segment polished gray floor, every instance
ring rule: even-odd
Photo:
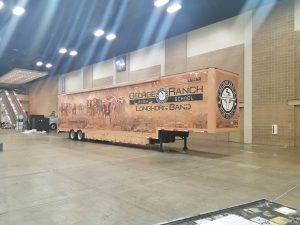
[[[196,141],[189,147],[198,151],[187,154],[181,154],[172,152],[162,153],[155,151],[107,144],[71,141],[67,139],[65,134],[23,134],[7,130],[0,130],[0,141],[4,143],[4,150],[0,155],[0,225],[86,225],[119,224],[153,224],[178,218],[216,210],[264,198],[271,200],[293,207],[300,208],[300,149],[289,149],[278,147],[246,145],[230,143]]]

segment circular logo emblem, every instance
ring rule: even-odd
[[[220,85],[218,90],[217,97],[217,102],[219,111],[222,116],[226,119],[231,119],[233,116],[236,110],[237,106],[237,95],[236,90],[233,84],[230,80],[224,80]]]
[[[156,99],[158,103],[166,103],[168,99],[168,91],[164,88],[160,88],[156,93]]]

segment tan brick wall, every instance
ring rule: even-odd
[[[300,43],[300,31],[299,31],[295,33],[296,37],[296,43],[299,43],[297,44],[296,45],[296,56],[295,63],[296,67],[295,74],[295,84],[296,86],[295,91],[296,99],[300,99]],[[295,145],[296,147],[300,147],[300,106],[295,106]]]
[[[40,80],[33,83],[29,86],[29,114],[50,115],[51,111],[56,111],[57,113],[58,97],[58,76],[54,76],[56,77],[52,77],[45,79]]]
[[[255,105],[254,112],[256,117],[254,121],[255,121],[254,132],[255,136],[254,137],[255,144],[267,144],[271,145],[294,146],[294,124],[293,126],[294,120],[294,106],[286,106],[285,104],[269,103],[271,104],[259,105]],[[272,124],[278,125],[278,135],[272,135]],[[261,124],[261,126],[256,126],[256,124]]]
[[[234,132],[230,132],[229,135],[229,141],[243,143],[244,141],[244,108],[240,108],[240,114],[239,123],[240,127],[239,131]]]
[[[300,99],[300,31],[298,31],[295,33],[296,39],[296,45],[295,52],[296,50],[295,57],[296,55],[295,62],[296,67],[295,74],[295,83],[296,87],[295,89],[296,93],[295,94],[297,99]]]
[[[295,106],[295,145],[296,147],[300,147],[300,106]]]
[[[253,21],[253,30],[256,31],[253,35],[253,143],[281,145],[293,146],[294,126],[294,114],[293,107],[287,106],[287,100],[295,98],[295,41],[294,22],[293,18],[294,14],[293,1],[287,0],[282,0],[275,6],[270,14],[262,24],[258,19]],[[279,135],[271,135],[271,124],[279,124]],[[256,12],[256,18],[263,16]],[[260,13],[264,14],[265,13],[262,9]]]

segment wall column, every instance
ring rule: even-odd
[[[252,40],[253,36],[252,21],[252,11],[250,11],[245,13],[245,23],[244,44],[244,143],[248,143],[251,144],[253,139],[252,136],[252,81]]]

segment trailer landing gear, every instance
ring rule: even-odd
[[[184,137],[183,138],[184,143],[183,152],[185,152],[186,153],[188,149],[187,144],[187,136],[186,136]]]
[[[163,149],[163,139],[161,136],[159,139],[159,151],[161,152],[165,151]]]
[[[164,151],[163,147],[163,143],[167,143],[174,142],[177,140],[182,140],[184,141],[183,152],[186,153],[188,149],[187,144],[187,139],[189,135],[189,132],[177,131],[166,131],[162,130],[160,131],[159,132],[159,139],[155,142],[158,143],[159,143],[159,151],[162,152]],[[176,139],[176,137],[179,137],[179,139]]]

